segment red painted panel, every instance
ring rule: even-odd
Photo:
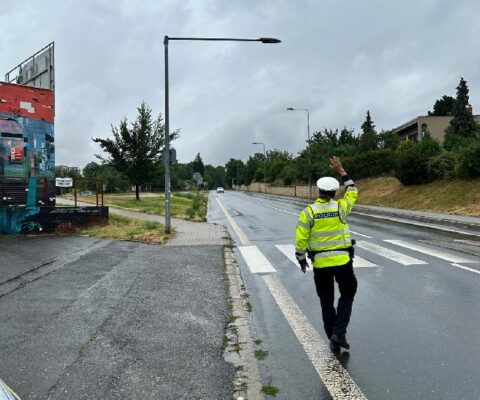
[[[42,120],[53,124],[55,115],[54,100],[54,94],[53,90],[36,88],[25,86],[0,82],[0,112],[15,114],[28,118]]]

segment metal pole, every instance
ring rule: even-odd
[[[312,196],[311,173],[311,159],[310,138],[310,131],[309,114],[309,110],[306,108],[301,109],[299,108],[287,107],[287,110],[292,111],[306,111],[307,113],[307,127],[308,149],[307,153],[308,171],[308,177],[309,195],[310,199]]]
[[[266,165],[267,161],[266,154],[265,145],[266,144],[262,143],[264,151],[264,192],[266,193],[267,176],[266,173]]]
[[[170,233],[171,229],[170,206],[170,171],[169,148],[169,92],[168,69],[168,45],[169,37],[165,35],[164,39],[165,61],[165,139],[164,154],[165,176],[165,233]]]
[[[309,111],[310,110],[306,109],[307,113],[307,127],[308,147],[308,176],[309,194],[310,198],[312,198],[312,194],[311,175],[311,158],[310,139],[310,130],[309,115]]]

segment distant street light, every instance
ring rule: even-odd
[[[306,108],[297,108],[287,107],[287,110],[292,111],[306,111],[307,113],[307,128],[308,148],[307,156],[308,160],[308,179],[309,193],[310,199],[312,196],[311,173],[311,156],[310,151],[311,153],[310,146],[310,133],[309,114],[309,110]]]
[[[267,160],[266,155],[265,144],[261,142],[252,142],[252,144],[257,145],[261,145],[263,146],[264,158],[264,192],[266,193],[267,176],[266,173],[266,164]]]
[[[165,176],[165,232],[170,234],[171,226],[170,199],[170,162],[169,133],[170,135],[169,126],[169,91],[168,68],[168,43],[173,40],[178,41],[229,41],[252,42],[260,42],[266,44],[280,43],[281,40],[274,38],[264,37],[256,39],[228,38],[177,37],[173,37],[165,36],[164,39],[165,71],[165,145],[164,154]]]

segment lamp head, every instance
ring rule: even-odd
[[[281,40],[280,40],[276,38],[262,37],[257,40],[265,44],[270,44],[281,43]]]

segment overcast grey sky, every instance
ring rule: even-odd
[[[205,163],[223,164],[231,157],[244,159],[262,147],[251,145],[253,141],[265,142],[267,149],[275,148],[296,153],[305,145],[306,134],[306,113],[286,111],[287,106],[310,109],[311,131],[347,126],[358,131],[368,108],[378,129],[390,129],[416,116],[425,114],[443,94],[454,95],[461,75],[468,81],[474,113],[480,113],[480,2],[476,0],[405,0],[399,1],[275,0],[141,0],[0,0],[0,76],[49,42],[55,41],[56,61],[56,163],[84,167],[100,151],[90,138],[110,136],[110,123],[117,125],[122,117],[135,118],[137,106],[144,100],[154,109],[154,115],[164,111],[163,36],[278,37],[283,43],[275,45],[252,43],[171,42],[169,47],[170,65],[170,112],[172,129],[181,128],[181,137],[174,144],[180,162],[190,162],[199,151]]]

